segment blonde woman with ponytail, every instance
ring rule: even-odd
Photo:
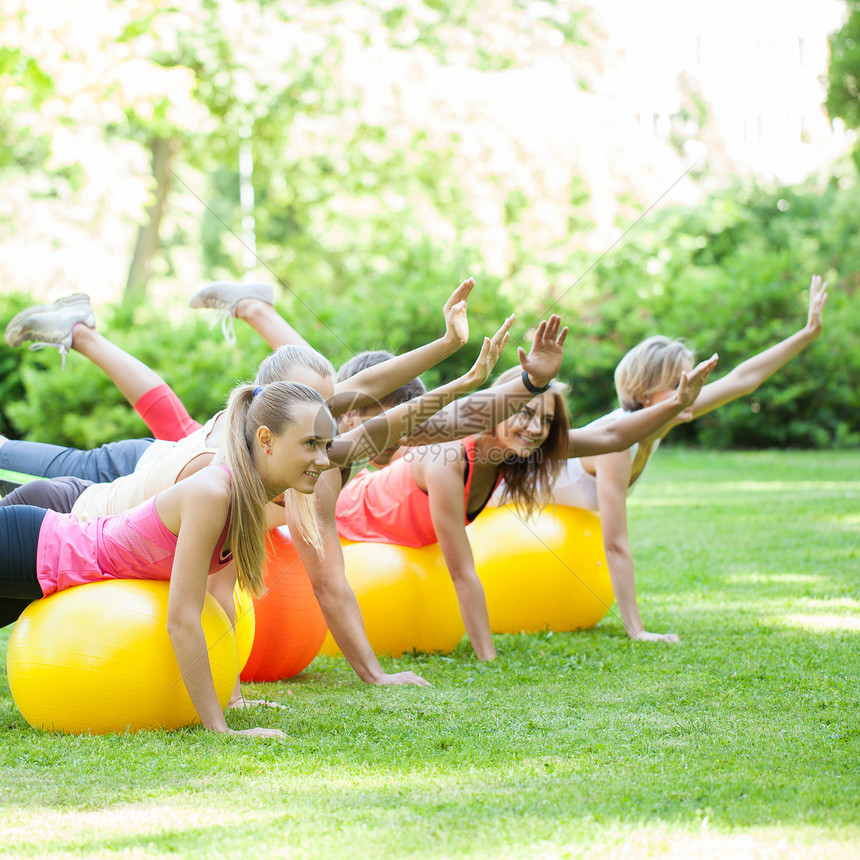
[[[262,585],[262,566],[265,556],[264,536],[267,529],[266,505],[287,490],[295,491],[296,519],[306,540],[318,543],[319,533],[311,497],[321,472],[329,467],[328,453],[335,430],[334,420],[320,394],[306,385],[276,382],[265,386],[243,385],[234,390],[228,402],[225,433],[213,466],[226,465],[233,475],[230,519],[227,528],[226,542],[233,550],[239,584],[256,596]],[[321,434],[302,437],[299,450],[288,450],[289,463],[279,462],[279,449],[286,444],[277,439],[292,425],[296,425],[295,412],[303,406],[320,425],[313,428]],[[306,450],[318,458],[299,475],[298,468],[308,465],[300,454]],[[319,447],[324,440],[324,450]]]
[[[298,383],[276,382],[261,386],[241,385],[232,392],[226,413],[223,442],[215,462],[127,512],[85,523],[72,516],[25,505],[0,507],[0,623],[13,622],[28,603],[63,589],[108,578],[133,578],[170,580],[167,628],[184,682],[203,725],[211,731],[252,736],[282,736],[279,730],[259,728],[237,731],[229,729],[214,688],[200,616],[210,576],[217,576],[235,563],[236,579],[253,595],[261,589],[267,503],[289,489],[306,497],[314,492],[319,475],[329,466],[328,450],[333,440],[334,422],[325,401],[315,390]],[[312,518],[306,540],[317,541]]]

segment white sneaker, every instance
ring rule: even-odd
[[[64,369],[65,359],[73,343],[72,330],[79,322],[90,328],[95,328],[95,318],[89,296],[83,293],[76,293],[49,304],[31,306],[17,314],[7,325],[4,336],[5,343],[12,347],[17,347],[28,341],[34,341],[29,348],[33,352],[47,347],[58,348]]]
[[[233,344],[236,338],[232,320],[236,315],[236,307],[240,300],[248,298],[257,299],[270,305],[274,303],[273,286],[262,282],[250,283],[219,281],[211,283],[195,292],[189,299],[189,305],[193,308],[211,308],[221,312],[216,318],[211,327],[213,327],[220,321],[223,334],[228,343]]]

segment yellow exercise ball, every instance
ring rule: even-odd
[[[237,583],[234,588],[233,599],[235,618],[235,632],[237,645],[239,673],[245,667],[251,652],[253,645],[256,627],[256,620],[253,599],[250,594]]]
[[[347,580],[355,593],[360,607],[368,640],[375,654],[397,656],[412,650],[451,652],[459,642],[464,632],[453,585],[437,545],[415,549],[390,544],[368,543],[351,543],[343,547]],[[342,653],[328,632],[320,653],[329,656]]]
[[[12,698],[28,723],[37,728],[67,732],[100,734],[154,728],[172,729],[200,722],[181,677],[166,628],[168,581],[109,580],[70,588],[29,604],[16,623],[8,645],[7,672]],[[236,639],[231,624],[221,606],[207,593],[201,615],[215,689],[222,707],[226,706],[238,675]]]
[[[464,626],[454,585],[438,544],[434,544],[425,547],[405,549],[410,564],[409,574],[419,580],[419,603],[415,606],[414,629],[410,650],[449,653],[457,646],[465,633]]]
[[[538,632],[543,630],[568,631],[591,628],[605,616],[614,600],[603,544],[599,517],[589,511],[557,505],[543,510],[527,521],[512,506],[486,510],[467,529],[475,558],[476,568],[485,590],[492,631],[496,633]]]

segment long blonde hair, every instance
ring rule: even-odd
[[[637,345],[627,352],[616,367],[614,378],[619,402],[625,411],[635,411],[643,407],[651,394],[677,386],[687,365],[693,365],[694,353],[682,339],[673,340],[664,336],[652,336]]]
[[[274,382],[263,386],[243,384],[233,389],[228,402],[224,435],[214,462],[227,465],[232,474],[229,520],[225,544],[231,548],[236,565],[239,584],[253,594],[258,594],[262,586],[262,565],[265,554],[264,536],[267,530],[265,507],[269,500],[264,484],[255,466],[256,434],[260,426],[265,426],[278,436],[296,421],[295,406],[304,403],[315,404],[328,411],[328,407],[320,394],[310,387],[298,383]],[[294,497],[304,503],[296,506],[299,529],[309,542],[317,543],[320,537],[312,496],[294,493]]]
[[[278,381],[290,382],[295,368],[300,367],[310,370],[321,377],[335,381],[335,369],[331,362],[319,352],[307,345],[284,345],[275,350],[259,364],[255,378],[256,385],[264,385]],[[289,488],[284,495],[284,505],[298,524],[303,534],[310,539],[313,536],[319,552],[322,553],[322,544],[318,542],[319,536],[318,519],[315,510],[315,495],[310,497]]]
[[[552,488],[568,455],[568,433],[570,429],[570,420],[566,397],[570,389],[565,383],[553,380],[547,392],[554,398],[555,411],[548,435],[541,445],[526,457],[513,457],[503,460],[500,469],[504,482],[503,503],[511,502],[526,518],[548,504]],[[522,370],[518,366],[501,374],[493,383],[492,387],[509,382],[520,376]],[[497,429],[491,429],[488,434],[497,435]]]

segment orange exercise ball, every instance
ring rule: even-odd
[[[475,558],[477,572],[484,586],[492,630],[496,633],[538,632],[543,630],[566,631],[591,628],[605,616],[615,599],[603,548],[600,520],[594,513],[580,509],[557,505],[544,509],[527,521],[512,506],[485,510],[467,529]]]
[[[263,572],[264,590],[254,601],[255,631],[250,655],[240,676],[242,681],[276,681],[292,677],[306,668],[318,653],[326,633],[326,625],[310,581],[296,549],[284,529],[278,528],[270,531],[266,559]]]

